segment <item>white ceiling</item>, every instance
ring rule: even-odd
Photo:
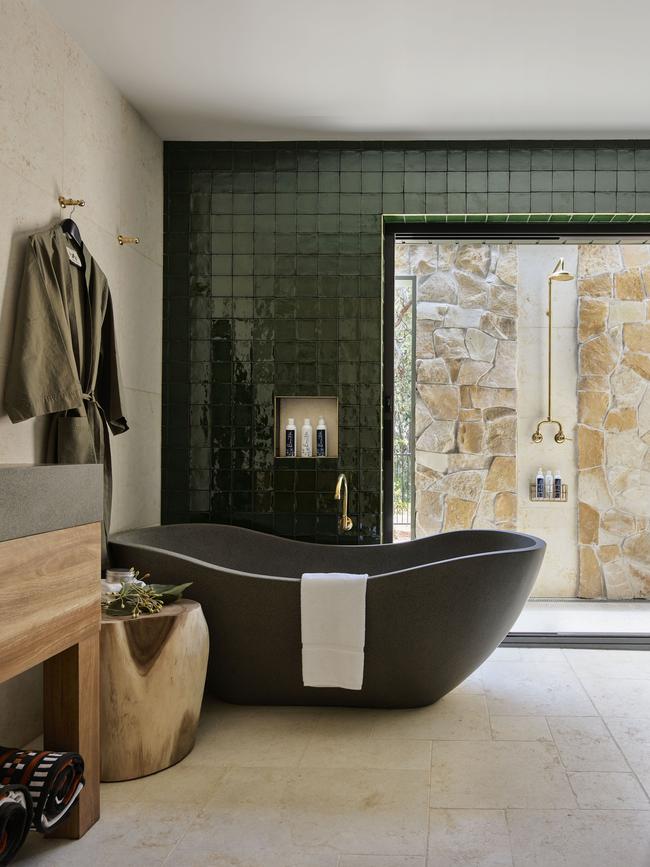
[[[165,139],[206,140],[581,138],[650,138],[650,75],[648,66],[650,7],[648,0],[444,0],[154,0],[40,0],[50,13],[81,45]]]

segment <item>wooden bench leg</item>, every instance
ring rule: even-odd
[[[66,819],[51,832],[51,836],[78,840],[99,819],[99,789],[100,760],[99,751],[99,631],[65,651],[47,660],[44,664],[44,749],[60,751],[75,751],[81,754],[85,762],[85,785],[76,804]]]

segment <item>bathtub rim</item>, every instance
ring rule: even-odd
[[[236,527],[236,525],[205,522],[190,523],[162,524],[119,531],[109,536],[108,543],[136,547],[142,550],[167,554],[192,564],[246,578],[266,579],[274,581],[301,582],[301,577],[281,576],[247,572],[190,556],[170,549],[135,541],[123,540],[119,537],[161,527],[193,527],[202,526],[235,528],[246,535],[267,536],[291,546],[322,547],[330,548],[334,546],[296,540],[244,527]],[[383,547],[387,544],[407,545],[424,541],[430,538],[443,535],[452,536],[478,532],[487,532],[510,536],[515,535],[531,540],[532,544],[528,546],[487,551],[446,558],[442,560],[428,561],[394,571],[368,575],[368,582],[380,578],[389,578],[398,575],[406,575],[425,568],[433,568],[446,564],[498,555],[522,553],[546,549],[546,541],[531,534],[515,531],[486,528],[477,528],[451,531],[400,543],[376,543],[369,545],[356,545],[352,547],[376,549]]]

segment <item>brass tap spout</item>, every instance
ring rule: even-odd
[[[342,512],[339,521],[339,527],[341,531],[346,532],[352,528],[353,524],[352,520],[348,515],[348,484],[345,474],[339,474],[335,488],[334,499],[338,501],[343,497]],[[343,488],[343,496],[341,493]]]

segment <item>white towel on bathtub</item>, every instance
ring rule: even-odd
[[[363,682],[364,660],[367,574],[325,573],[303,573],[301,584],[301,618],[303,682],[305,686],[320,687],[337,687],[360,691]]]

